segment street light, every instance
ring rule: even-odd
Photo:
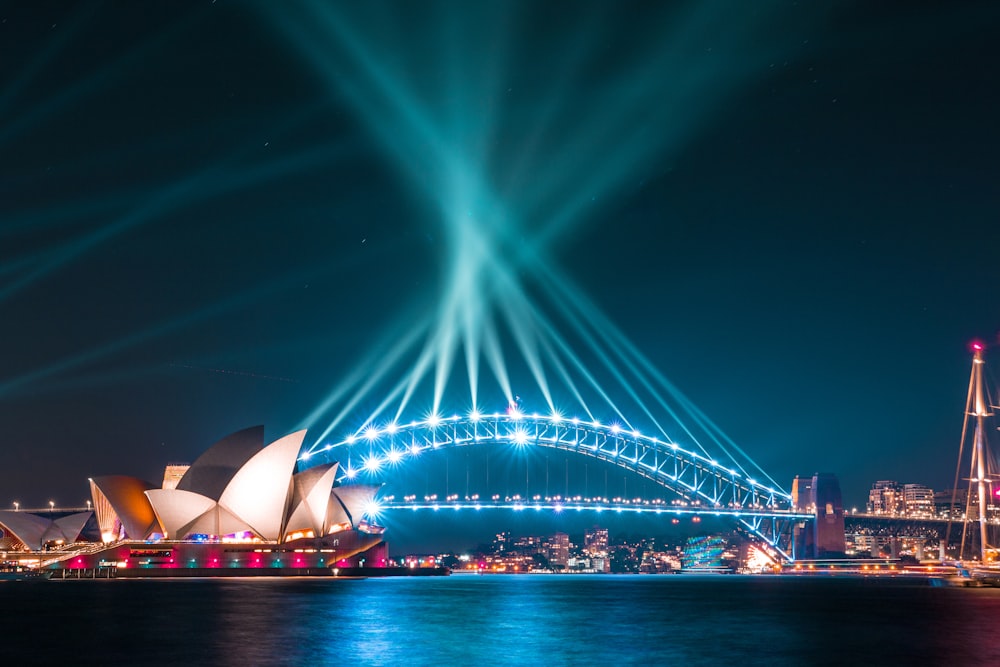
[[[50,510],[50,512],[54,511],[54,501],[49,500]]]
[[[19,507],[20,503],[18,501],[14,501],[13,503],[15,510],[15,511],[19,511]]]
[[[88,510],[89,512],[92,508],[92,501],[88,499],[89,500],[86,500]]]

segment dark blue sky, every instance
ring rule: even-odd
[[[551,182],[554,201],[594,192],[591,205],[549,246],[546,259],[602,309],[647,357],[787,489],[794,474],[829,470],[840,476],[847,504],[863,504],[869,484],[885,478],[946,487],[954,471],[973,337],[995,343],[1000,326],[998,303],[1000,96],[996,84],[1000,8],[994,2],[776,3],[771,7],[597,3],[502,4],[470,10],[464,4],[370,4],[341,16],[346,32],[317,37],[306,4],[206,2],[101,3],[31,2],[0,7],[0,377],[0,502],[83,504],[87,475],[121,473],[156,479],[166,461],[191,460],[215,439],[250,424],[264,423],[274,439],[296,427],[375,341],[436,301],[450,244],[425,193],[406,175],[362,99],[374,72],[389,72],[403,92],[435,109],[450,102],[440,69],[459,62],[481,90],[462,90],[470,115],[496,114],[485,173],[503,174],[552,97],[556,120],[506,194],[513,200]],[[617,149],[637,137],[643,148],[630,163]],[[349,47],[353,39],[375,60],[367,71]],[[529,216],[522,232],[530,239],[540,223]],[[502,394],[483,391],[483,402],[502,403]]]

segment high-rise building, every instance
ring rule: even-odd
[[[536,536],[523,536],[514,540],[510,550],[514,551],[522,555],[531,555],[543,552],[543,539]]]
[[[932,517],[935,513],[935,495],[932,489],[926,486],[919,484],[908,483],[903,485],[902,494],[903,511],[907,516],[922,517]]]
[[[608,529],[599,527],[595,525],[589,530],[585,532],[584,551],[591,559],[595,570],[603,572],[610,572],[610,567]]]
[[[549,541],[549,546],[547,556],[550,564],[566,566],[568,562],[569,558],[570,543],[568,534],[564,533],[556,533]]]
[[[959,489],[935,492],[933,501],[935,515],[940,518],[961,518],[966,506],[966,490]]]
[[[595,525],[585,533],[584,550],[587,555],[594,556],[607,556],[608,552],[608,529],[599,527]]]
[[[867,507],[869,514],[897,515],[902,513],[902,489],[898,482],[887,480],[881,480],[874,483],[870,491]]]
[[[933,493],[934,513],[940,518],[948,518],[950,509],[950,518],[958,518],[967,516],[974,520],[978,519],[979,508],[978,491],[977,486],[974,484],[969,487]],[[988,521],[1000,520],[1000,505],[993,500],[994,496],[988,494],[986,500],[986,515]]]

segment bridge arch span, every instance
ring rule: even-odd
[[[428,452],[493,443],[521,447],[551,448],[603,461],[650,480],[705,511],[715,510],[736,516],[741,527],[778,551],[781,557],[791,558],[787,550],[790,521],[804,519],[793,511],[790,496],[782,491],[756,481],[701,454],[618,425],[511,411],[500,413],[432,418],[402,424],[370,425],[339,443],[316,447],[301,457],[305,466],[314,458],[341,460],[342,480],[348,483],[362,472],[377,474],[387,468],[402,465]]]

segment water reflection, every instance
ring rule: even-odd
[[[0,586],[5,608],[3,655],[36,664],[73,658],[76,664],[344,665],[469,665],[711,664],[770,665],[888,663],[919,654],[922,664],[1000,664],[1000,643],[993,631],[1000,609],[1000,589],[933,589],[925,580],[715,576],[493,576],[457,575],[445,578],[342,580],[320,579],[10,582]]]

